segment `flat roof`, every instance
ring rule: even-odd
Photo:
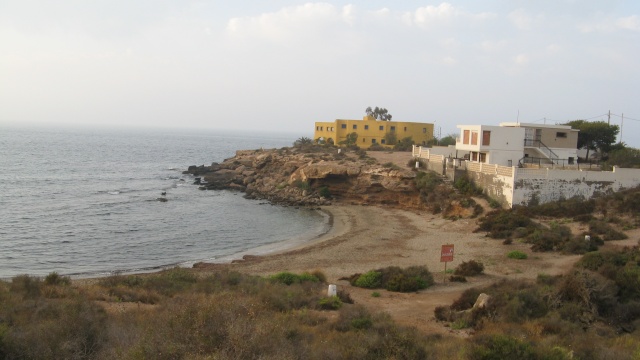
[[[570,127],[572,126],[564,125],[558,125],[536,124],[532,123],[512,122],[503,122],[498,125],[505,127],[518,127],[539,128],[549,128],[558,129],[575,130]]]

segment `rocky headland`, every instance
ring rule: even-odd
[[[309,146],[277,149],[239,150],[234,157],[225,160],[221,163],[213,163],[209,166],[191,166],[184,172],[194,175],[196,184],[203,190],[236,190],[246,193],[245,197],[253,199],[263,199],[275,204],[294,206],[314,206],[329,205],[333,201],[338,200],[360,205],[386,205],[408,209],[422,207],[414,181],[417,174],[407,167],[391,163],[381,164],[361,150],[352,151],[330,147]]]

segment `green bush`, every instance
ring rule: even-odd
[[[343,304],[341,300],[338,296],[333,296],[331,297],[324,297],[319,300],[318,305],[320,309],[325,310],[337,310],[342,307]]]
[[[465,276],[457,275],[453,275],[449,277],[449,280],[452,282],[467,282],[467,280]]]
[[[443,179],[434,172],[429,171],[427,172],[418,172],[414,180],[417,189],[423,192],[430,193],[434,191],[438,185],[443,183]]]
[[[527,254],[516,250],[517,251],[512,251],[507,254],[507,257],[513,259],[526,259],[528,258]]]
[[[478,187],[467,176],[463,176],[457,179],[456,179],[454,183],[454,187],[459,190],[461,194],[475,196],[473,195],[478,195],[482,194],[482,189]]]
[[[381,286],[382,273],[375,271],[370,271],[366,273],[359,276],[355,282],[354,285],[358,287],[367,288],[373,289]]]
[[[434,284],[433,276],[425,266],[412,266],[404,269],[397,267],[389,267],[370,271],[364,274],[357,274],[349,278],[352,285],[365,288],[385,288],[386,290],[400,292],[411,292],[420,290],[428,287]]]
[[[318,192],[321,197],[326,198],[328,199],[332,197],[331,193],[328,187],[326,186],[322,186],[324,187],[320,187]]]
[[[276,282],[282,283],[286,285],[290,285],[295,283],[310,282],[319,282],[320,280],[316,276],[306,272],[301,274],[300,275],[288,272],[281,272],[268,277],[272,280]]]
[[[525,229],[524,234],[527,234],[532,232],[537,228],[529,216],[523,214],[518,211],[510,210],[493,210],[484,217],[479,220],[479,227],[475,231],[484,231],[488,232],[488,236],[492,238],[507,238],[512,237],[515,231],[520,228]]]

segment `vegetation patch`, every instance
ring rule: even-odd
[[[528,257],[526,253],[519,251],[515,250],[517,251],[512,251],[507,254],[507,257],[513,259],[527,259]]]
[[[463,262],[456,267],[454,273],[455,275],[466,276],[473,276],[481,274],[484,270],[484,266],[480,261],[471,260],[467,262]]]
[[[306,282],[319,282],[320,280],[318,277],[309,273],[296,274],[288,272],[282,272],[273,275],[268,278],[272,280],[287,285],[288,285]]]
[[[370,271],[364,274],[355,274],[348,279],[353,286],[374,289],[379,288],[383,288],[389,291],[402,292],[412,292],[427,288],[434,283],[433,277],[426,266],[414,266],[403,269],[398,267],[389,267]]]
[[[474,231],[483,231],[488,232],[488,236],[492,238],[501,239],[513,237],[516,232],[519,231],[519,236],[523,237],[533,232],[537,227],[530,217],[518,211],[510,210],[493,210],[479,220],[479,227]]]

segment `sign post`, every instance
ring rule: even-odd
[[[446,272],[447,262],[449,262],[453,261],[454,248],[454,244],[449,244],[445,245],[442,245],[441,254],[441,262],[444,262],[445,266],[444,265],[444,269],[443,284],[446,280]]]

